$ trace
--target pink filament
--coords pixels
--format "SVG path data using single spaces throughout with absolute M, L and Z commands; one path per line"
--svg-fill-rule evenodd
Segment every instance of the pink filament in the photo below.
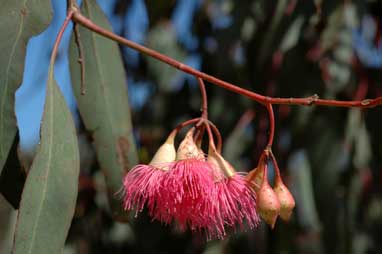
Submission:
M 164 223 L 169 224 L 175 221 L 181 230 L 189 228 L 193 231 L 203 233 L 209 239 L 217 238 L 222 239 L 226 236 L 225 227 L 236 229 L 236 225 L 243 229 L 245 221 L 251 230 L 260 222 L 256 210 L 256 195 L 242 175 L 236 174 L 232 177 L 225 178 L 206 161 L 192 158 L 168 164 L 169 170 L 165 171 L 149 165 L 137 165 L 124 177 L 124 206 L 126 210 L 136 209 L 136 216 L 146 206 L 151 217 Z
M 181 160 L 174 163 L 164 179 L 163 184 L 168 191 L 167 194 L 162 197 L 164 202 L 168 208 L 170 214 L 172 214 L 178 223 L 179 227 L 183 230 L 188 227 L 193 231 L 209 231 L 209 228 L 216 223 L 214 212 L 214 204 L 216 197 L 214 179 L 211 174 L 212 172 L 212 168 L 209 163 L 203 160 L 199 160 L 194 158 Z
M 225 179 L 217 183 L 216 184 L 218 203 L 219 210 L 224 224 L 235 229 L 237 223 L 242 230 L 245 220 L 250 229 L 252 229 L 259 224 L 259 220 L 258 215 L 256 211 L 256 195 L 247 182 L 245 178 L 242 175 L 236 174 L 233 176 Z
M 164 190 L 163 186 L 161 185 L 162 179 L 166 173 L 165 171 L 161 170 L 149 165 L 140 164 L 136 166 L 131 170 L 127 174 L 124 179 L 123 183 L 124 187 L 124 208 L 127 210 L 136 210 L 136 215 L 143 210 L 144 206 L 147 205 L 150 215 L 155 214 L 158 208 L 161 209 L 161 197 Z M 165 219 L 164 214 L 159 217 Z M 167 216 L 165 220 L 168 220 Z

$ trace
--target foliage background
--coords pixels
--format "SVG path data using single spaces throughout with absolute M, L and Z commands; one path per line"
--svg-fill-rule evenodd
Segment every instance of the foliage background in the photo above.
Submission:
M 223 241 L 205 243 L 201 238 L 164 227 L 143 215 L 131 219 L 128 224 L 113 222 L 109 214 L 104 185 L 88 136 L 83 129 L 71 88 L 68 58 L 68 50 L 72 28 L 65 32 L 55 67 L 55 75 L 73 114 L 80 137 L 81 161 L 80 191 L 75 216 L 64 253 L 356 253 L 379 253 L 382 249 L 380 238 L 382 231 L 382 160 L 380 108 L 366 110 L 314 107 L 276 106 L 276 140 L 274 151 L 283 169 L 283 174 L 296 199 L 297 207 L 290 223 L 278 222 L 274 231 L 262 224 L 256 231 L 233 235 Z M 210 74 L 238 85 L 267 95 L 285 97 L 302 97 L 316 93 L 325 98 L 350 99 L 374 98 L 382 95 L 382 16 L 382 3 L 378 1 L 307 1 L 289 0 L 267 1 L 194 0 L 160 1 L 126 0 L 98 0 L 112 25 L 114 32 L 155 49 Z M 141 161 L 146 162 L 173 127 L 180 121 L 199 115 L 200 98 L 195 79 L 121 46 L 133 119 L 135 137 Z M 263 108 L 247 99 L 208 84 L 211 120 L 219 126 L 225 140 L 224 155 L 242 172 L 255 167 L 259 154 L 267 141 L 267 115 Z M 39 139 L 39 129 L 43 106 L 50 53 L 57 32 L 66 14 L 66 1 L 52 0 L 54 16 L 50 25 L 43 33 L 31 39 L 28 44 L 23 83 L 16 95 L 16 110 L 20 136 L 20 146 L 27 168 Z M 8 253 L 16 212 L 2 199 L 1 206 L 0 253 Z

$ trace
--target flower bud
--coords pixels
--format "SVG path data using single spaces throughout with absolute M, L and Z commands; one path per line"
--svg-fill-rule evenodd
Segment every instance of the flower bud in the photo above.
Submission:
M 257 167 L 249 172 L 247 176 L 247 179 L 250 183 L 255 192 L 258 192 L 261 186 L 264 176 L 264 171 L 266 166 L 266 162 L 265 160 L 261 158 L 259 162 Z
M 153 157 L 149 165 L 155 166 L 159 166 L 166 163 L 174 162 L 176 158 L 176 153 L 175 149 L 174 144 L 175 133 L 171 133 L 167 139 L 164 144 L 162 144 Z M 169 169 L 166 167 L 160 167 L 160 169 L 167 170 Z
M 176 154 L 176 160 L 182 160 L 192 158 L 201 159 L 199 160 L 204 160 L 204 155 L 205 154 L 201 153 L 201 149 L 198 148 L 194 141 L 193 136 L 194 132 L 194 128 L 191 128 L 187 133 L 185 137 L 181 143 L 180 144 Z
M 230 177 L 234 176 L 236 172 L 232 165 L 221 156 L 215 149 L 210 146 L 209 148 L 207 160 L 209 162 L 217 168 L 221 170 L 224 174 L 226 177 Z
M 278 216 L 280 211 L 280 203 L 276 194 L 273 190 L 271 186 L 269 184 L 267 174 L 267 168 L 265 165 L 264 173 L 263 182 L 262 180 L 261 186 L 258 192 L 257 193 L 257 205 L 259 213 L 261 217 L 266 223 L 270 225 L 272 229 L 273 229 Z
M 290 218 L 293 210 L 295 206 L 295 201 L 292 195 L 281 179 L 281 177 L 277 177 L 275 183 L 274 190 L 279 200 L 280 204 L 280 217 L 285 221 L 289 221 Z

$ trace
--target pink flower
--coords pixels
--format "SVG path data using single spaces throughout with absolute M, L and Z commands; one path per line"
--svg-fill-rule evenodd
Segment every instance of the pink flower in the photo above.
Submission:
M 252 189 L 248 182 L 243 175 L 238 174 L 230 163 L 223 158 L 214 148 L 210 148 L 208 158 L 209 162 L 214 165 L 215 169 L 223 173 L 220 179 L 217 179 L 216 185 L 217 205 L 220 212 L 220 217 L 224 225 L 235 229 L 238 224 L 242 230 L 245 221 L 252 230 L 259 222 L 259 218 L 256 211 L 256 194 Z
M 176 153 L 173 143 L 174 139 L 172 134 L 164 145 L 160 147 L 149 165 L 137 165 L 124 177 L 124 188 L 125 192 L 124 205 L 127 210 L 136 209 L 136 216 L 146 206 L 151 217 L 166 224 L 175 223 L 182 230 L 188 229 L 203 234 L 209 239 L 217 238 L 222 239 L 226 234 L 226 227 L 236 229 L 236 225 L 243 229 L 245 223 L 251 228 L 255 227 L 259 220 L 256 210 L 256 195 L 243 175 L 238 174 L 233 168 L 216 150 L 210 151 L 207 160 L 201 150 L 196 145 L 193 138 L 193 129 L 191 129 L 181 143 Z
M 216 223 L 213 214 L 213 203 L 216 197 L 214 179 L 212 174 L 213 170 L 210 164 L 205 159 L 204 155 L 194 142 L 193 137 L 193 129 L 191 129 L 179 146 L 177 153 L 177 161 L 171 165 L 171 168 L 163 179 L 163 184 L 168 190 L 163 197 L 165 205 L 169 209 L 169 213 L 172 214 L 181 230 L 185 230 L 187 227 L 194 231 L 206 232 L 208 234 L 209 228 Z
M 161 193 L 162 189 L 161 184 L 161 180 L 166 172 L 149 165 L 140 164 L 134 167 L 125 177 L 123 182 L 125 195 L 124 202 L 124 208 L 127 210 L 135 210 L 137 214 L 142 211 L 146 204 L 149 209 L 149 213 L 153 214 L 155 209 L 158 207 L 158 204 L 161 200 Z
M 163 179 L 172 162 L 174 162 L 176 157 L 176 153 L 174 145 L 174 134 L 172 133 L 165 142 L 158 150 L 151 161 L 149 165 L 141 164 L 136 166 L 127 173 L 123 180 L 124 192 L 124 209 L 129 210 L 136 209 L 136 215 L 143 210 L 144 206 L 147 205 L 150 215 L 166 223 L 170 223 L 171 217 L 163 205 L 163 192 L 167 190 L 162 185 Z
M 169 211 L 174 217 L 182 230 L 186 229 L 188 227 L 192 230 L 197 231 L 201 231 L 210 224 L 214 222 L 211 214 L 213 211 L 213 206 L 212 204 L 216 195 L 213 178 L 209 175 L 212 169 L 208 162 L 192 158 L 178 161 L 173 164 L 171 169 L 166 175 L 163 181 L 163 186 L 165 186 L 167 190 L 166 195 L 162 196 L 166 207 L 168 207 Z
M 216 184 L 218 202 L 221 214 L 222 219 L 227 226 L 235 228 L 238 224 L 242 230 L 245 221 L 250 229 L 253 229 L 259 222 L 259 218 L 256 211 L 256 195 L 255 193 L 248 184 L 246 179 L 243 176 L 236 173 L 234 176 L 228 177 L 221 181 Z

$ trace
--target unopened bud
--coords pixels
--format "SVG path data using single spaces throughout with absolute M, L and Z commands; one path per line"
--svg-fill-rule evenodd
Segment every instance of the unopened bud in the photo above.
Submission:
M 149 165 L 155 166 L 159 166 L 159 168 L 165 170 L 169 169 L 165 166 L 166 167 L 160 167 L 162 165 L 167 163 L 174 162 L 176 158 L 176 153 L 174 145 L 174 142 L 175 134 L 171 133 L 167 139 L 164 144 L 162 144 L 153 157 Z
M 223 172 L 226 177 L 230 177 L 234 176 L 236 172 L 232 165 L 221 156 L 215 149 L 210 146 L 209 148 L 207 160 L 209 162 L 217 168 L 219 169 Z
M 258 192 L 257 193 L 257 204 L 260 216 L 266 223 L 270 225 L 272 229 L 273 229 L 280 211 L 280 203 L 276 194 L 273 190 L 271 186 L 269 184 L 267 174 L 267 167 L 265 166 L 263 181 L 262 180 L 261 186 Z
M 295 206 L 295 201 L 292 195 L 288 189 L 282 181 L 280 177 L 277 177 L 275 183 L 274 190 L 279 200 L 280 204 L 280 217 L 285 221 L 289 221 L 290 218 L 292 214 L 293 210 Z
M 187 133 L 185 137 L 181 143 L 180 144 L 176 154 L 176 159 L 179 160 L 194 158 L 202 160 L 204 160 L 204 155 L 194 142 L 193 136 L 194 132 L 194 127 L 187 132 Z
M 250 183 L 253 189 L 257 192 L 259 191 L 264 177 L 264 173 L 266 165 L 266 161 L 265 160 L 261 158 L 256 168 L 250 171 L 247 176 L 247 179 Z

